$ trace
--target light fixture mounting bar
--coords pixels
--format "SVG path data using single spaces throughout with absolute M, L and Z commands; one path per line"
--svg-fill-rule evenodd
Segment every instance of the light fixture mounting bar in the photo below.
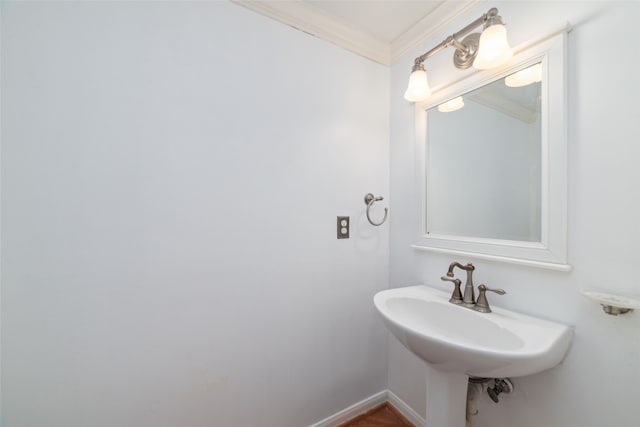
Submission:
M 421 64 L 427 59 L 444 49 L 453 45 L 456 50 L 469 53 L 470 47 L 461 42 L 460 39 L 478 27 L 485 24 L 488 20 L 493 19 L 498 16 L 498 9 L 494 7 L 484 14 L 454 34 L 449 36 L 439 44 L 421 56 L 415 58 L 414 65 L 414 69 Z M 472 48 L 477 51 L 477 46 Z
M 428 98 L 431 94 L 424 62 L 430 57 L 450 46 L 454 47 L 453 63 L 455 67 L 461 70 L 465 70 L 473 66 L 478 69 L 491 69 L 502 65 L 512 57 L 513 53 L 507 41 L 506 30 L 497 8 L 493 8 L 457 32 L 449 36 L 439 44 L 422 55 L 415 58 L 408 84 L 404 97 L 409 102 L 420 102 Z M 473 32 L 475 28 L 482 26 L 481 32 Z

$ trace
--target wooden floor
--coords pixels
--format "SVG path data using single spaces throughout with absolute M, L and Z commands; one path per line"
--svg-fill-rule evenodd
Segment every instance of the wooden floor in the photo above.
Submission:
M 416 427 L 403 417 L 396 408 L 387 402 L 339 426 L 340 427 Z

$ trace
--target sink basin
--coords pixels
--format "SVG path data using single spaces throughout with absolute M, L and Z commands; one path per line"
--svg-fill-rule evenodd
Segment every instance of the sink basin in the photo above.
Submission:
M 450 294 L 425 286 L 414 286 L 381 291 L 374 296 L 374 303 L 389 330 L 405 347 L 439 371 L 459 373 L 469 376 L 494 378 L 515 377 L 535 374 L 553 367 L 562 361 L 571 343 L 573 331 L 569 326 L 494 307 L 492 313 L 480 313 L 448 302 Z

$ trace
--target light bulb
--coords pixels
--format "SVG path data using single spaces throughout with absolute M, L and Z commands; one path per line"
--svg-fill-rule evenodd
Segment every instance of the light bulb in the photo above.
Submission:
M 528 85 L 534 83 L 542 81 L 542 63 L 538 63 L 534 65 L 519 71 L 505 78 L 505 85 L 509 87 L 520 87 Z
M 463 99 L 460 95 L 459 97 L 454 98 L 442 104 L 438 105 L 438 111 L 443 112 L 452 112 L 460 109 L 464 107 L 464 103 Z
M 414 102 L 419 102 L 424 100 L 428 98 L 431 94 L 431 89 L 429 88 L 426 71 L 423 69 L 417 69 L 412 72 L 410 76 L 409 83 L 406 91 L 404 97 L 407 101 Z
M 513 55 L 512 50 L 507 41 L 506 27 L 502 24 L 494 24 L 484 29 L 480 37 L 478 53 L 474 61 L 473 66 L 478 69 L 488 69 L 497 67 L 508 61 Z

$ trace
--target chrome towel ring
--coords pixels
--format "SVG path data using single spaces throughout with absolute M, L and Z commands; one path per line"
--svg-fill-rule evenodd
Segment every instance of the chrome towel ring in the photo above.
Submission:
M 383 197 L 380 196 L 376 197 L 371 193 L 367 193 L 365 196 L 364 201 L 367 206 L 366 211 L 366 215 L 368 220 L 372 225 L 376 226 L 380 226 L 386 221 L 388 213 L 388 208 L 384 207 L 384 216 L 382 220 L 378 223 L 373 221 L 370 216 L 370 209 L 375 202 L 383 200 Z

